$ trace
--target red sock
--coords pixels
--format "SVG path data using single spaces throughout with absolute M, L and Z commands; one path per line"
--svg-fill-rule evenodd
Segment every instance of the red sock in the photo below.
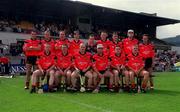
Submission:
M 109 89 L 112 89 L 113 87 L 113 85 L 109 84 Z
M 37 86 L 33 84 L 32 83 L 32 88 L 35 88 Z
M 131 86 L 132 89 L 136 88 L 135 87 L 135 83 L 132 83 Z
M 37 82 L 36 85 L 36 87 L 39 87 L 40 82 Z
M 146 84 L 144 83 L 142 83 L 142 88 L 146 88 Z

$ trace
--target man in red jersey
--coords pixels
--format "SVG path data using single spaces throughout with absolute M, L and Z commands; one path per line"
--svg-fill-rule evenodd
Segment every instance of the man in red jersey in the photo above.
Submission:
M 36 36 L 36 32 L 32 31 L 31 34 L 31 38 L 27 40 L 25 40 L 25 43 L 23 47 L 23 51 L 25 52 L 26 60 L 26 70 L 25 85 L 25 89 L 29 89 L 30 78 L 31 76 L 31 71 L 32 67 L 36 68 L 36 61 L 38 56 L 40 56 L 41 50 L 40 40 L 38 40 Z
M 5 56 L 0 56 L 0 63 L 2 68 L 5 68 L 3 69 L 5 70 L 1 71 L 4 75 L 5 74 L 9 75 L 9 68 L 10 70 L 9 63 L 9 58 Z M 2 69 L 1 68 L 1 70 L 2 70 Z
M 124 39 L 123 39 L 122 43 L 123 47 L 123 51 L 124 51 L 126 55 L 128 55 L 132 53 L 132 47 L 137 44 L 138 44 L 138 40 L 134 38 L 134 31 L 132 30 L 128 30 L 128 34 L 127 32 L 128 37 Z
M 126 81 L 126 85 L 129 85 L 128 71 L 125 69 L 126 58 L 124 53 L 122 51 L 120 47 L 121 46 L 117 46 L 116 45 L 115 50 L 110 56 L 111 62 L 111 67 L 113 75 L 114 75 L 114 78 L 115 90 L 119 91 L 118 90 L 119 86 L 120 84 L 119 85 L 120 78 L 119 74 L 124 74 L 125 76 Z M 120 89 L 122 90 L 123 85 L 122 84 Z M 122 78 L 121 81 L 123 80 Z
M 92 34 L 88 36 L 90 37 L 89 38 L 88 41 L 86 45 L 87 51 L 91 53 L 91 54 L 95 54 L 97 50 L 95 49 L 97 49 L 97 45 L 93 34 Z
M 96 89 L 92 92 L 97 93 L 99 92 L 99 88 L 101 83 L 101 81 L 103 77 L 107 77 L 110 78 L 108 87 L 110 91 L 113 91 L 112 87 L 113 85 L 113 75 L 110 71 L 109 69 L 110 67 L 110 62 L 108 54 L 105 54 L 103 51 L 103 46 L 102 44 L 98 44 L 97 47 L 97 52 L 93 57 L 94 62 L 93 67 L 94 70 L 93 75 L 93 80 L 94 84 L 96 87 Z M 99 81 L 97 80 L 100 79 Z
M 86 52 L 86 47 L 84 43 L 81 43 L 80 45 L 79 52 L 74 55 L 74 67 L 75 69 L 72 74 L 71 77 L 72 84 L 73 88 L 72 90 L 76 90 L 76 84 L 77 78 L 80 78 L 81 86 L 81 87 L 80 91 L 83 92 L 85 91 L 84 84 L 85 77 L 87 77 L 88 81 L 87 80 L 88 85 L 87 83 L 87 88 L 89 91 L 92 87 L 92 74 L 90 70 L 92 64 L 91 57 L 92 59 L 92 55 L 90 53 Z
M 62 45 L 66 44 L 68 47 L 69 49 L 70 45 L 70 42 L 66 37 L 65 31 L 63 30 L 62 29 L 59 33 L 59 38 L 60 39 L 56 40 L 55 49 L 56 53 L 60 53 L 61 51 Z
M 119 41 L 118 35 L 115 31 L 112 36 L 112 39 L 114 40 L 110 41 L 109 46 L 110 55 L 111 53 L 112 55 L 115 50 L 116 45 L 117 46 L 121 47 L 120 49 L 122 49 L 122 44 L 123 43 Z
M 72 67 L 72 56 L 68 51 L 68 46 L 65 44 L 64 44 L 60 47 L 63 47 L 60 49 L 62 49 L 60 53 L 56 55 L 57 57 L 56 67 L 57 69 L 55 75 L 55 85 L 58 86 L 61 81 L 60 79 L 66 79 L 66 84 L 67 90 L 69 90 L 71 85 L 71 81 Z M 64 77 L 66 78 L 63 78 Z
M 45 79 L 48 74 L 50 76 L 48 84 L 49 86 L 49 90 L 50 92 L 53 88 L 54 78 L 54 73 L 55 73 L 54 69 L 55 59 L 54 61 L 55 56 L 51 51 L 51 46 L 49 44 L 45 44 L 44 49 L 44 53 L 43 51 L 40 57 L 37 61 L 38 69 L 33 72 L 32 77 L 32 87 L 30 92 L 32 93 L 36 92 L 37 87 L 39 90 L 39 80 L 40 76 L 41 78 L 45 77 Z
M 45 39 L 41 40 L 42 51 L 44 51 L 44 47 L 46 43 L 47 44 L 51 45 L 51 52 L 55 53 L 53 52 L 55 52 L 55 41 L 52 39 L 49 31 L 45 31 L 44 34 L 44 38 Z
M 84 42 L 78 38 L 80 38 L 80 36 L 79 31 L 74 31 L 74 38 L 71 42 L 70 47 L 70 51 L 73 55 L 79 52 L 79 45 Z
M 131 83 L 131 89 L 133 92 L 137 92 L 136 88 L 135 87 L 135 76 L 142 76 L 143 78 L 141 87 L 143 92 L 146 92 L 146 87 L 148 80 L 149 76 L 149 72 L 144 69 L 144 63 L 143 58 L 139 52 L 138 44 L 137 46 L 136 44 L 133 48 L 133 50 L 131 54 L 129 54 L 127 58 L 128 58 L 128 60 L 127 64 L 126 64 L 129 70 L 130 79 Z
M 154 47 L 154 45 L 150 42 L 149 37 L 147 34 L 144 34 L 142 38 L 143 41 L 140 45 L 139 43 L 139 48 L 140 52 L 145 60 L 145 68 L 149 73 L 151 77 L 152 74 L 153 62 L 155 54 Z M 153 79 L 154 78 L 150 77 L 150 89 L 153 89 L 154 88 Z
M 107 38 L 108 36 L 107 32 L 103 31 L 102 31 L 100 35 L 101 40 L 99 40 L 97 41 L 97 45 L 100 44 L 104 45 L 103 46 L 103 52 L 107 54 L 109 54 L 109 46 L 110 42 Z

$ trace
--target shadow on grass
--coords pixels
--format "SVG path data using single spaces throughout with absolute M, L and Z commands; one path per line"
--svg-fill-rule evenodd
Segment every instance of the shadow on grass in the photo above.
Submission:
M 163 95 L 176 96 L 180 95 L 180 91 L 168 90 L 164 90 L 156 89 L 147 93 L 150 94 L 156 94 Z

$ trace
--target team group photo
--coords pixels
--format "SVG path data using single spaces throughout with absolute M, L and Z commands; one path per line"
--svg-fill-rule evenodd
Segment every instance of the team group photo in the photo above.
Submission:
M 180 112 L 180 24 L 180 0 L 0 0 L 0 111 L 5 112 L 99 112 Z
M 95 41 L 93 34 L 89 35 L 87 43 L 83 42 L 79 37 L 80 36 L 79 31 L 74 31 L 73 40 L 69 41 L 66 37 L 65 31 L 59 31 L 59 39 L 55 40 L 51 38 L 50 32 L 46 31 L 44 32 L 44 36 L 42 40 L 37 39 L 36 32 L 31 32 L 31 39 L 25 41 L 23 48 L 26 56 L 26 76 L 25 89 L 31 88 L 31 93 L 41 91 L 43 90 L 51 92 L 61 89 L 62 85 L 64 90 L 78 91 L 85 92 L 86 90 L 94 93 L 98 93 L 100 88 L 101 84 L 104 83 L 109 91 L 114 92 L 114 91 L 118 92 L 119 91 L 135 92 L 142 91 L 146 93 L 148 81 L 149 83 L 149 88 L 153 90 L 152 70 L 154 54 L 154 47 L 152 43 L 151 43 L 147 34 L 142 35 L 142 43 L 139 43 L 137 39 L 135 39 L 133 30 L 128 30 L 127 37 L 121 41 L 117 33 L 113 32 L 112 36 L 112 40 L 107 39 L 108 35 L 106 31 L 101 31 L 100 36 L 101 40 Z M 134 79 L 137 78 L 138 82 Z M 32 68 L 35 68 L 32 72 Z

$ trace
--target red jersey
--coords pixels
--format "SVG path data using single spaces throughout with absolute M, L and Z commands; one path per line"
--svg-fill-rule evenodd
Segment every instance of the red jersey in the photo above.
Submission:
M 47 55 L 43 52 L 40 57 L 37 61 L 37 64 L 42 67 L 43 70 L 47 70 L 48 69 L 55 64 L 55 59 L 54 61 L 55 55 L 52 53 L 51 53 L 48 55 Z
M 51 47 L 51 52 L 53 52 L 54 54 L 55 50 L 55 41 L 52 39 L 48 40 L 50 41 L 44 40 L 41 41 L 41 45 L 42 47 L 41 48 L 43 53 L 44 49 L 45 44 L 49 44 Z
M 96 67 L 97 70 L 100 71 L 106 70 L 108 68 L 109 60 L 109 56 L 106 54 L 102 54 L 104 55 L 100 56 L 97 54 L 96 54 L 93 56 L 94 64 L 93 66 Z
M 127 55 L 132 53 L 132 48 L 133 46 L 138 44 L 138 40 L 134 38 L 133 39 L 127 38 L 125 40 L 124 38 L 122 43 L 123 47 L 123 50 L 125 53 Z
M 60 40 L 56 40 L 55 49 L 56 53 L 60 53 L 61 51 L 61 46 L 65 44 L 69 47 L 70 47 L 70 41 L 67 39 L 61 40 L 63 39 L 58 39 Z
M 0 57 L 0 63 L 7 64 L 9 63 L 9 58 L 7 57 Z
M 118 42 L 116 43 L 112 41 L 109 43 L 109 48 L 110 54 L 113 54 L 115 50 L 115 47 L 118 46 L 122 49 L 122 42 Z
M 87 68 L 89 65 L 90 67 L 92 63 L 91 60 L 92 55 L 90 53 L 86 52 L 85 54 L 76 53 L 74 56 L 74 63 L 77 68 L 81 70 L 83 70 Z
M 57 61 L 56 66 L 57 66 L 62 69 L 65 69 L 71 66 L 72 64 L 72 55 L 68 53 L 67 55 L 62 55 L 64 54 L 60 53 L 57 55 Z
M 125 62 L 126 58 L 124 53 L 121 53 L 120 56 L 118 56 L 114 53 L 110 55 L 111 63 L 112 66 L 115 67 L 123 65 L 125 65 Z
M 72 55 L 73 53 L 73 55 L 79 52 L 79 47 L 82 42 L 83 44 L 83 41 L 81 40 L 77 40 L 79 41 L 72 40 L 70 46 L 70 51 Z
M 27 39 L 29 40 L 25 40 L 25 45 L 24 43 L 23 49 L 25 53 L 26 56 L 39 56 L 41 54 L 41 50 L 27 50 L 27 48 L 34 47 L 32 48 L 37 48 L 40 44 L 40 40 L 36 39 L 35 40 L 31 39 Z
M 135 72 L 139 72 L 144 66 L 144 63 L 142 55 L 139 54 L 136 56 L 131 53 L 131 55 L 130 53 L 127 57 L 128 61 L 126 65 L 132 70 Z
M 110 41 L 108 40 L 105 41 L 99 40 L 97 42 L 97 46 L 98 44 L 102 44 L 103 45 L 103 49 L 104 53 L 109 54 L 109 50 L 108 52 Z
M 149 58 L 153 58 L 155 56 L 154 45 L 152 43 L 146 44 L 141 43 L 140 45 L 139 43 L 139 51 L 142 55 L 144 59 Z

